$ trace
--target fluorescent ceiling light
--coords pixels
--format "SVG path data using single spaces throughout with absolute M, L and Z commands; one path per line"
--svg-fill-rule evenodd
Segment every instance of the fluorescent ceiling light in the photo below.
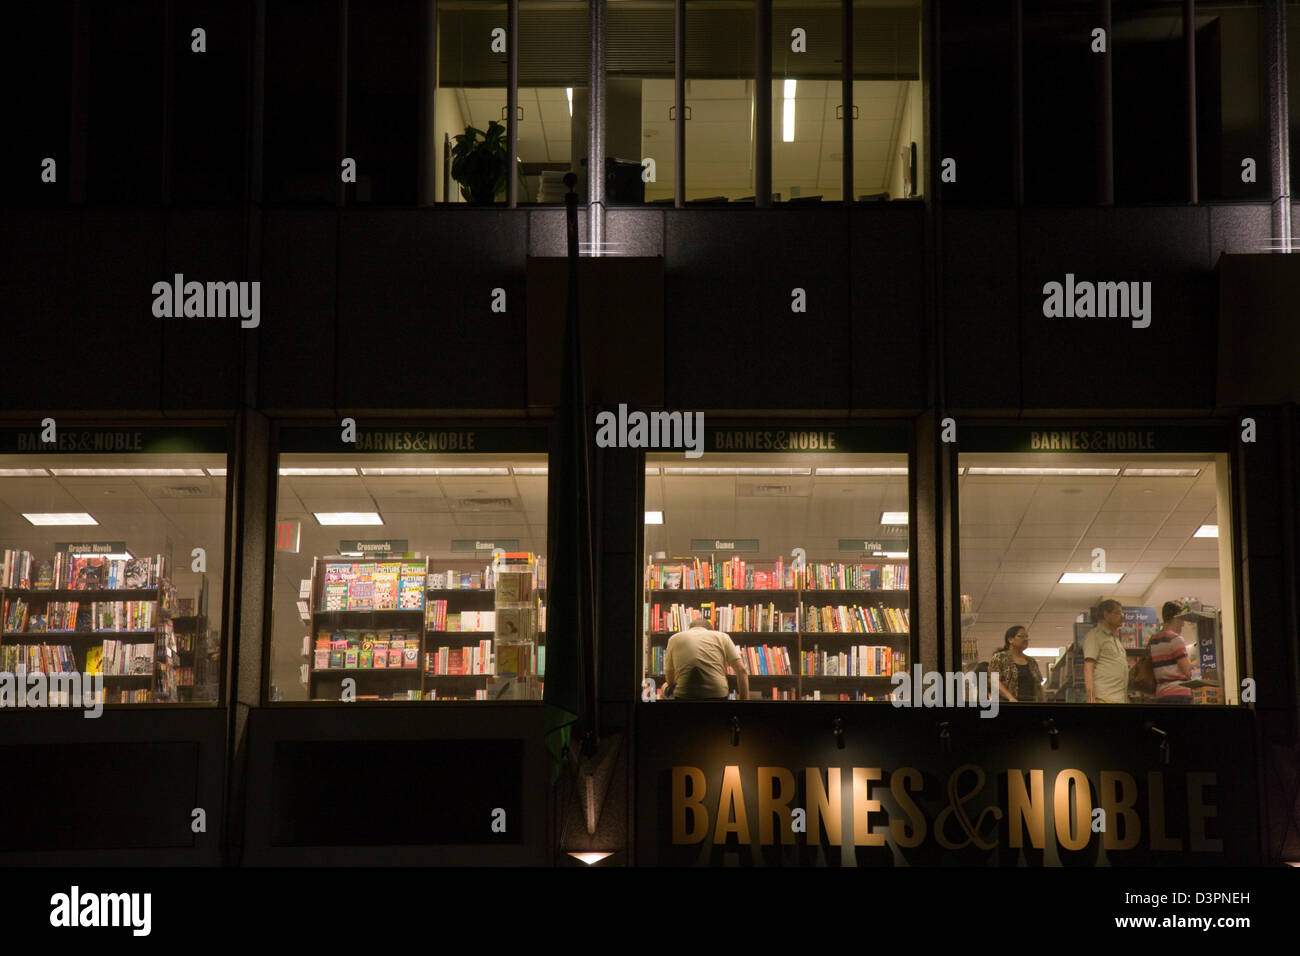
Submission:
M 0 476 L 7 477 L 22 477 L 49 476 L 45 469 L 36 468 L 30 469 L 19 468 L 17 469 L 0 469 Z
M 967 475 L 1041 476 L 1116 476 L 1120 474 L 1120 468 L 1074 468 L 1052 467 L 977 467 L 973 466 L 967 468 Z
M 871 553 L 873 557 L 900 558 L 908 558 L 908 551 L 875 551 Z
M 1123 469 L 1123 475 L 1127 477 L 1197 477 L 1201 473 L 1199 468 L 1186 469 L 1170 468 L 1165 469 L 1157 468 L 1130 468 Z
M 905 511 L 886 511 L 881 514 L 880 524 L 885 525 L 904 525 L 908 524 L 908 513 Z
M 378 513 L 372 512 L 326 512 L 322 513 L 313 513 L 319 524 L 323 526 L 334 525 L 384 525 L 382 519 Z
M 131 560 L 133 556 L 130 552 L 112 553 L 82 553 L 74 552 L 70 554 L 74 558 L 91 558 L 100 557 L 115 560 Z
M 24 513 L 24 517 L 32 524 L 36 526 L 77 525 L 96 525 L 100 523 L 88 513 L 81 512 L 79 513 Z
M 278 475 L 285 476 L 353 476 L 357 474 L 356 469 L 351 467 L 281 467 Z
M 1027 648 L 1024 652 L 1025 655 L 1030 656 L 1048 658 L 1057 658 L 1061 652 L 1061 648 Z
M 601 861 L 612 855 L 612 851 L 607 851 L 603 852 L 570 852 L 568 855 L 588 865 L 592 865 Z
M 786 143 L 790 143 L 794 142 L 795 117 L 795 100 L 792 98 L 787 98 L 783 100 L 782 123 L 782 141 Z M 787 81 L 788 84 L 794 81 Z
M 663 475 L 706 476 L 729 475 L 811 475 L 811 468 L 806 467 L 718 467 L 663 467 Z
M 208 475 L 216 477 L 225 477 L 227 474 L 227 468 L 223 467 L 219 468 L 212 468 L 206 469 Z
M 796 97 L 796 79 L 788 78 L 784 80 L 783 87 L 783 97 L 788 99 Z
M 904 467 L 817 467 L 815 473 L 819 476 L 881 476 L 892 475 L 904 476 L 908 475 L 908 469 Z
M 363 553 L 359 551 L 341 551 L 339 556 L 358 557 L 362 557 Z
M 572 119 L 573 113 L 573 88 L 565 88 L 566 99 L 567 99 L 569 115 Z
M 516 476 L 544 476 L 548 475 L 548 466 L 532 466 L 526 467 L 514 466 L 512 470 Z
M 1124 577 L 1123 573 L 1115 572 L 1064 572 L 1059 579 L 1057 583 L 1066 584 L 1085 584 L 1089 583 L 1110 584 L 1116 584 Z
M 645 524 L 649 525 L 652 524 L 663 524 L 663 511 L 645 511 Z
M 509 476 L 510 469 L 505 467 L 364 467 L 360 471 L 367 476 Z
M 1201 538 L 1216 538 L 1219 536 L 1218 531 L 1218 526 L 1214 525 L 1204 524 L 1199 527 L 1192 537 Z
M 205 476 L 203 469 L 193 468 L 52 468 L 51 474 L 61 477 L 99 477 L 104 476 L 125 477 Z
M 645 476 L 659 475 L 659 468 L 657 467 L 647 466 L 645 469 Z

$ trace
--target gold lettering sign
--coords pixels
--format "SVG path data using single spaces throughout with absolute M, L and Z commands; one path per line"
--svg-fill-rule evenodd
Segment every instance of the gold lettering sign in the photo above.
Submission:
M 1207 806 L 1203 801 L 1203 787 L 1216 785 L 1217 774 L 1213 772 L 1188 772 L 1186 776 L 1188 805 L 1188 824 L 1190 836 L 1190 848 L 1194 851 L 1222 852 L 1223 844 L 1221 839 L 1207 837 L 1205 830 L 1205 819 L 1218 815 L 1214 805 Z
M 868 768 L 854 767 L 852 776 L 854 797 L 854 846 L 885 846 L 885 835 L 871 833 L 870 813 L 874 812 L 879 813 L 881 809 L 881 801 L 869 799 L 868 790 L 870 781 L 879 781 L 882 776 L 881 768 Z
M 784 767 L 758 767 L 759 842 L 763 845 L 774 844 L 773 821 L 774 816 L 779 819 L 781 842 L 791 844 L 795 842 L 792 826 L 792 813 L 788 805 L 794 794 L 794 775 Z M 772 785 L 774 781 L 780 784 L 778 793 L 773 796 Z
M 1165 829 L 1164 773 L 1152 770 L 1148 775 L 1148 784 L 1149 806 L 1148 816 L 1152 850 L 1171 851 L 1182 851 L 1182 838 L 1172 838 L 1167 835 Z
M 1092 806 L 1090 785 L 1083 771 L 1076 769 L 1067 769 L 1057 775 L 1054 793 L 1054 817 L 1058 843 L 1065 849 L 1082 850 L 1087 846 L 1091 835 L 1090 821 Z M 1070 783 L 1074 783 L 1074 814 L 1070 812 Z
M 751 841 L 738 765 L 727 765 L 724 770 L 722 785 L 719 801 L 716 826 L 713 841 L 715 845 L 725 845 L 728 835 L 734 833 L 741 845 L 749 845 Z
M 688 766 L 673 766 L 672 771 L 672 800 L 673 806 L 672 829 L 672 844 L 688 844 L 702 842 L 707 832 L 708 815 L 703 803 L 706 792 L 706 777 L 701 769 Z M 687 780 L 691 784 L 688 796 L 686 785 Z M 689 812 L 691 821 L 688 828 L 687 818 Z
M 808 805 L 808 841 L 811 846 L 820 843 L 821 825 L 825 824 L 828 843 L 833 846 L 842 846 L 842 807 L 841 770 L 837 767 L 827 768 L 828 786 L 823 786 L 820 768 L 806 768 L 805 785 Z
M 1008 794 L 1008 841 L 1011 848 L 1023 847 L 1023 831 L 1027 826 L 1032 847 L 1041 850 L 1045 844 L 1045 809 L 1043 771 L 1039 769 L 1029 770 L 1029 786 L 1027 790 L 1023 774 L 1020 770 L 1007 770 Z
M 1128 850 L 1138 845 L 1141 837 L 1141 823 L 1137 811 L 1133 808 L 1137 798 L 1137 786 L 1133 775 L 1123 772 L 1101 771 L 1100 777 L 1098 800 L 1105 813 L 1105 829 L 1103 835 L 1103 847 L 1108 850 Z M 1119 836 L 1122 822 L 1123 836 Z
M 923 779 L 919 770 L 909 767 L 904 767 L 892 773 L 890 783 L 891 794 L 908 818 L 907 822 L 896 818 L 891 821 L 890 828 L 895 843 L 900 847 L 909 848 L 919 846 L 925 839 L 927 832 L 927 821 L 919 806 L 911 799 L 908 790 L 921 790 Z

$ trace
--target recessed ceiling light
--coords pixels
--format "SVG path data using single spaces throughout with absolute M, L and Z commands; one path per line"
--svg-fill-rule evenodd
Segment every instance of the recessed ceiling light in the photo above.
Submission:
M 153 477 L 176 476 L 205 476 L 203 469 L 173 468 L 52 468 L 51 473 L 57 477 Z
M 1198 528 L 1192 537 L 1203 538 L 1218 538 L 1218 525 L 1203 524 Z
M 645 524 L 649 525 L 652 524 L 663 524 L 663 512 L 659 511 L 645 511 Z
M 1117 572 L 1064 572 L 1059 579 L 1057 583 L 1066 584 L 1084 584 L 1088 583 L 1117 584 L 1125 574 Z
M 508 476 L 511 469 L 504 467 L 368 467 L 362 467 L 361 472 L 367 476 Z M 540 472 L 545 475 L 545 468 Z
M 804 467 L 663 467 L 663 475 L 706 476 L 733 475 L 811 475 L 811 468 Z
M 1124 477 L 1197 477 L 1200 473 L 1200 468 L 1188 469 L 1133 468 L 1129 467 L 1124 469 L 1123 473 Z
M 517 476 L 544 476 L 548 475 L 548 466 L 531 466 L 527 467 L 513 466 L 513 473 Z
M 100 523 L 88 513 L 24 513 L 24 517 L 32 524 L 36 526 L 77 525 L 96 525 Z
M 592 865 L 601 861 L 612 855 L 612 851 L 604 852 L 570 852 L 568 855 L 588 865 Z
M 908 524 L 908 512 L 904 511 L 886 511 L 881 514 L 880 524 L 885 525 L 904 525 Z
M 1050 467 L 972 467 L 967 468 L 967 475 L 994 476 L 1116 476 L 1120 474 L 1120 468 L 1072 468 Z
M 222 467 L 220 468 L 213 468 L 205 469 L 210 476 L 219 477 L 225 477 L 227 474 L 227 468 Z
M 285 476 L 353 476 L 358 473 L 354 467 L 281 467 L 278 475 Z
M 905 476 L 909 473 L 907 467 L 817 467 L 815 474 L 821 476 Z
M 384 525 L 381 516 L 374 512 L 327 512 L 323 513 L 313 513 L 319 524 L 323 526 L 334 525 Z
M 0 476 L 7 477 L 22 477 L 49 476 L 45 469 L 37 468 L 32 469 L 22 468 L 17 469 L 0 469 Z
M 645 476 L 659 475 L 659 468 L 657 467 L 647 466 L 645 469 Z

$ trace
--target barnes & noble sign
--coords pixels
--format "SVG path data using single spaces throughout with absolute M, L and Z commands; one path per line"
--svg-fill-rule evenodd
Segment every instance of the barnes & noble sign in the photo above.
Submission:
M 769 428 L 705 426 L 705 448 L 707 452 L 730 451 L 763 452 L 887 452 L 904 453 L 908 451 L 908 435 L 904 428 L 893 426 L 874 428 L 848 427 Z
M 225 453 L 227 449 L 227 436 L 225 428 L 59 428 L 51 426 L 46 428 L 0 430 L 0 453 L 133 453 L 156 454 Z
M 546 428 L 504 427 L 400 428 L 355 428 L 355 441 L 345 441 L 342 428 L 287 427 L 280 432 L 280 451 L 287 453 L 363 452 L 448 453 L 476 453 L 547 452 L 547 432 Z
M 959 435 L 959 445 L 963 451 L 1004 452 L 1089 452 L 1093 453 L 1164 452 L 1207 452 L 1224 451 L 1229 447 L 1227 431 L 1215 426 L 1166 426 L 1084 428 L 1075 426 L 1009 427 L 990 427 L 972 426 Z

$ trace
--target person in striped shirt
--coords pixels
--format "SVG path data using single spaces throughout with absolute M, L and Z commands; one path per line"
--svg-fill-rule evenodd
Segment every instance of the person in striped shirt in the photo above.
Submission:
M 1150 638 L 1149 647 L 1156 684 L 1156 701 L 1160 703 L 1192 703 L 1192 691 L 1182 683 L 1190 673 L 1191 665 L 1181 633 L 1184 622 L 1178 619 L 1183 607 L 1175 602 L 1165 602 L 1161 612 L 1163 622 L 1162 629 Z

